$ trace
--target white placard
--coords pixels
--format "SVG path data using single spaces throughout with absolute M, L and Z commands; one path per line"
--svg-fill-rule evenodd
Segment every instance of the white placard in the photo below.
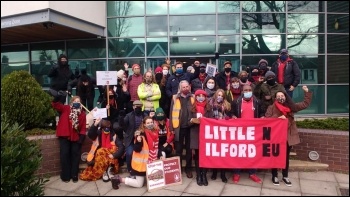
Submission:
M 107 118 L 107 109 L 105 108 L 95 108 L 93 111 L 93 115 L 94 119 L 101 118 L 101 119 L 103 118 Z
M 96 79 L 97 85 L 116 85 L 118 84 L 117 77 L 117 71 L 96 71 Z
M 212 64 L 207 64 L 206 71 L 206 72 L 208 75 L 209 76 L 215 76 L 216 72 L 216 66 Z

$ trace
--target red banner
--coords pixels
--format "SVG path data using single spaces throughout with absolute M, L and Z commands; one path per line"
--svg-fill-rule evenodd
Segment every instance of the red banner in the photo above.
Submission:
M 286 158 L 287 132 L 288 119 L 272 118 L 241 119 L 219 120 L 208 118 L 201 118 L 200 123 L 199 156 L 199 163 L 200 167 L 213 168 L 279 168 L 285 168 Z

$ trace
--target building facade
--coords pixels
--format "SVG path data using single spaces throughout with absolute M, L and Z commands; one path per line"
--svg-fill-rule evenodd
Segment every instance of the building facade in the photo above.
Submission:
M 125 62 L 131 65 L 136 62 L 141 65 L 144 71 L 163 64 L 166 58 L 170 58 L 172 63 L 182 60 L 186 68 L 196 60 L 206 63 L 210 62 L 216 65 L 219 72 L 223 70 L 223 62 L 231 60 L 234 71 L 240 71 L 247 66 L 256 65 L 261 58 L 268 60 L 270 66 L 276 60 L 280 49 L 287 48 L 292 58 L 298 63 L 301 70 L 301 81 L 294 93 L 293 99 L 300 102 L 303 98 L 302 85 L 307 85 L 314 94 L 313 102 L 309 108 L 298 113 L 305 116 L 343 116 L 349 113 L 349 3 L 345 1 L 186 1 L 141 1 L 61 2 L 57 1 L 31 2 L 5 2 L 1 1 L 1 77 L 15 70 L 28 70 L 46 90 L 51 82 L 47 75 L 48 71 L 57 60 L 58 55 L 62 53 L 67 54 L 72 69 L 86 69 L 89 75 L 95 76 L 97 71 L 113 71 L 122 69 Z

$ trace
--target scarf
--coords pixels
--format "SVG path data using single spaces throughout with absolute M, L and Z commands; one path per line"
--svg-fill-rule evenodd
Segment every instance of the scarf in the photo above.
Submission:
M 110 142 L 110 133 L 106 134 L 102 131 L 101 132 L 101 147 L 110 149 L 111 147 L 112 149 L 112 146 Z
M 146 138 L 148 143 L 149 151 L 149 161 L 152 161 L 157 160 L 158 153 L 159 135 L 159 131 L 158 131 L 154 129 L 153 130 L 145 129 Z
M 72 128 L 75 129 L 76 132 L 79 133 L 79 118 L 78 118 L 81 112 L 81 111 L 80 107 L 79 109 L 74 109 L 71 105 L 70 107 L 70 112 L 69 117 L 72 122 Z
M 203 117 L 205 113 L 205 109 L 206 101 L 202 101 L 204 102 L 196 102 L 196 110 L 197 112 L 202 114 Z
M 114 107 L 114 108 L 118 107 L 116 105 L 115 99 L 109 99 L 109 105 Z
M 284 114 L 282 115 L 287 115 L 287 113 L 291 112 L 291 109 L 289 107 L 285 106 L 284 105 L 280 103 L 276 100 L 275 102 L 274 102 L 276 107 L 278 107 L 276 108 Z

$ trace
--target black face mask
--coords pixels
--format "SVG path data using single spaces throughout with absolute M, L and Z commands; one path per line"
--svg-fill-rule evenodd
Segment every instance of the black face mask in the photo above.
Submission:
M 231 72 L 231 68 L 226 68 L 223 70 L 227 73 Z
M 244 83 L 246 83 L 248 78 L 249 77 L 242 77 L 240 80 Z
M 252 72 L 251 75 L 254 76 L 258 76 L 258 72 Z
M 142 114 L 142 110 L 141 107 L 136 107 L 134 110 L 135 114 L 137 115 L 141 115 Z
M 268 85 L 273 86 L 275 84 L 276 80 L 277 79 L 273 78 L 266 81 L 266 82 Z
M 119 79 L 118 77 L 117 82 L 120 83 L 121 81 L 120 77 Z
M 161 73 L 157 73 L 156 75 L 155 73 L 155 78 L 157 82 L 161 80 L 163 76 L 163 74 Z
M 206 69 L 205 68 L 201 68 L 200 71 L 200 73 L 205 73 Z
M 109 99 L 114 99 L 114 95 L 109 95 Z

